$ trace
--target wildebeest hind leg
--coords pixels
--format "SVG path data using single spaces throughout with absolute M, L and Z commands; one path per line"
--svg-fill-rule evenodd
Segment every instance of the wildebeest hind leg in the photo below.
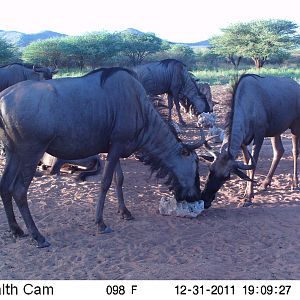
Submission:
M 116 188 L 116 190 L 119 206 L 118 212 L 120 213 L 122 218 L 126 220 L 130 220 L 134 218 L 133 217 L 130 212 L 125 205 L 122 188 L 124 177 L 122 169 L 120 163 L 120 161 L 118 161 L 118 162 L 115 169 L 114 176 L 114 180 Z
M 5 169 L 2 176 L 0 184 L 0 193 L 8 220 L 9 227 L 14 237 L 22 237 L 26 236 L 16 221 L 12 203 L 12 194 L 11 187 L 15 178 L 18 168 L 18 160 L 16 156 L 11 154 L 7 149 L 6 152 L 6 164 Z
M 294 164 L 293 173 L 292 190 L 299 190 L 298 178 L 298 174 L 297 169 L 298 164 L 297 162 L 299 154 L 299 136 L 298 134 L 296 135 L 292 130 L 292 135 L 293 153 L 293 158 Z
M 42 154 L 38 158 L 28 157 L 25 159 L 20 158 L 20 167 L 18 170 L 17 175 L 15 181 L 13 185 L 12 194 L 15 201 L 17 205 L 28 230 L 30 234 L 37 242 L 39 248 L 48 247 L 50 244 L 38 230 L 34 222 L 29 209 L 27 199 L 27 192 L 32 179 L 35 173 L 35 171 Z
M 276 135 L 278 136 L 271 137 L 271 141 L 273 150 L 273 157 L 271 166 L 265 179 L 262 183 L 261 186 L 262 190 L 266 190 L 269 185 L 271 184 L 272 178 L 279 162 L 281 158 L 284 153 L 284 149 L 280 135 Z

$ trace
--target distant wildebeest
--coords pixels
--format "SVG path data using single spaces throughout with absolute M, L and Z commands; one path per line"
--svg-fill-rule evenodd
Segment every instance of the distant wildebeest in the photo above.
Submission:
M 0 91 L 2 91 L 8 87 L 17 83 L 18 82 L 28 80 L 35 80 L 52 79 L 53 74 L 57 73 L 57 69 L 46 67 L 40 67 L 29 64 L 13 63 L 0 67 Z
M 260 150 L 265 137 L 272 137 L 273 155 L 273 161 L 269 172 L 263 184 L 263 188 L 270 184 L 272 177 L 283 152 L 283 148 L 280 136 L 286 129 L 291 129 L 294 161 L 293 188 L 298 188 L 297 159 L 299 153 L 298 146 L 300 131 L 300 87 L 298 83 L 290 78 L 270 77 L 262 77 L 255 75 L 249 74 L 241 77 L 235 89 L 232 100 L 231 120 L 228 126 L 224 143 L 221 148 L 221 152 L 214 156 L 214 160 L 210 167 L 210 172 L 202 196 L 206 208 L 210 207 L 211 203 L 214 199 L 217 192 L 233 172 L 242 178 L 247 180 L 247 186 L 245 192 L 246 197 L 244 206 L 250 205 L 254 196 L 253 189 L 253 183 L 254 173 Z M 242 146 L 245 162 L 251 161 L 251 165 L 245 165 L 236 161 L 239 152 Z M 247 147 L 253 140 L 252 158 L 248 151 Z M 243 173 L 240 169 L 249 170 L 249 176 Z
M 70 166 L 71 166 L 72 170 L 79 170 L 77 166 L 86 168 L 84 169 L 86 170 L 79 169 L 82 171 L 78 176 L 78 180 L 85 181 L 86 177 L 91 176 L 93 176 L 99 174 L 101 170 L 101 161 L 99 155 L 96 155 L 90 156 L 86 158 L 74 160 L 65 160 L 54 157 L 47 153 L 45 153 L 41 159 L 42 167 L 46 168 L 50 167 L 50 174 L 53 175 L 60 175 L 60 170 L 62 166 L 66 164 Z
M 212 111 L 212 105 L 209 104 L 204 94 L 199 89 L 196 82 L 189 72 L 186 66 L 180 61 L 173 59 L 166 59 L 164 60 L 137 66 L 133 69 L 137 74 L 138 78 L 143 85 L 148 95 L 153 96 L 166 93 L 168 94 L 168 105 L 169 113 L 168 117 L 170 121 L 173 105 L 175 104 L 180 123 L 185 124 L 180 112 L 180 100 L 186 97 L 196 114 L 199 114 L 203 112 L 208 112 Z
M 0 184 L 0 193 L 7 216 L 10 229 L 15 236 L 24 236 L 23 230 L 18 225 L 13 211 L 12 198 L 13 197 L 21 213 L 30 234 L 37 242 L 39 247 L 46 247 L 50 244 L 38 230 L 31 215 L 27 201 L 27 192 L 39 161 L 45 152 L 57 157 L 70 160 L 84 158 L 101 153 L 108 153 L 103 172 L 103 178 L 96 210 L 96 223 L 100 233 L 110 232 L 103 219 L 103 209 L 107 192 L 111 184 L 114 172 L 121 216 L 126 219 L 132 219 L 131 214 L 125 205 L 122 190 L 123 174 L 120 167 L 119 159 L 127 157 L 134 153 L 139 153 L 139 159 L 156 171 L 159 178 L 169 178 L 166 183 L 174 193 L 177 200 L 196 201 L 201 195 L 198 168 L 198 158 L 194 150 L 203 144 L 203 140 L 191 145 L 182 143 L 175 135 L 153 106 L 140 82 L 135 78 L 133 73 L 125 69 L 117 68 L 105 68 L 91 72 L 83 77 L 73 78 L 64 78 L 46 81 L 28 81 L 20 82 L 0 93 L 0 122 L 1 134 L 7 155 L 6 165 Z
M 40 67 L 30 64 L 12 63 L 6 65 L 0 66 L 0 92 L 12 85 L 16 84 L 18 82 L 28 80 L 45 80 L 52 79 L 52 76 L 59 71 L 54 68 L 44 67 Z M 0 149 L 1 155 L 5 155 L 2 144 L 0 141 Z
M 216 103 L 214 102 L 213 101 L 212 96 L 211 89 L 209 84 L 205 82 L 201 82 L 194 77 L 196 76 L 191 75 L 194 80 L 195 80 L 199 90 L 206 98 L 211 109 L 211 113 L 213 109 L 213 105 Z M 180 103 L 185 109 L 186 113 L 190 113 L 190 117 L 192 117 L 193 107 L 190 102 L 187 98 L 182 98 L 184 99 L 180 99 Z

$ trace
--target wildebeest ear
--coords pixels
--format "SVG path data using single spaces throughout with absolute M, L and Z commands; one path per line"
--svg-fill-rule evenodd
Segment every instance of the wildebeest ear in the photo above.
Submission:
M 212 162 L 216 159 L 212 156 L 204 155 L 199 155 L 200 160 L 201 159 L 205 159 L 203 160 L 210 162 Z
M 242 179 L 248 181 L 252 181 L 253 183 L 253 180 L 248 177 L 245 173 L 236 168 L 235 167 L 232 171 L 232 172 Z

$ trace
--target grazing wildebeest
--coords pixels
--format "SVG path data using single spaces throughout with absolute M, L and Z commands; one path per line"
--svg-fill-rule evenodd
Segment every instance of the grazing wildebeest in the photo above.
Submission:
M 200 92 L 201 93 L 205 96 L 212 112 L 213 108 L 213 105 L 216 103 L 214 102 L 213 102 L 211 90 L 210 86 L 207 82 L 203 83 L 201 82 L 192 75 L 191 75 L 192 77 L 195 81 Z M 180 99 L 180 103 L 185 109 L 186 113 L 189 113 L 191 118 L 192 116 L 193 110 L 193 106 L 187 98 L 182 98 L 184 99 Z
M 206 208 L 210 207 L 211 203 L 214 199 L 217 192 L 225 181 L 229 179 L 232 172 L 247 180 L 247 186 L 245 192 L 246 197 L 244 206 L 251 205 L 253 196 L 253 181 L 255 168 L 263 141 L 265 137 L 272 137 L 272 142 L 274 153 L 272 165 L 263 186 L 267 186 L 270 182 L 283 151 L 280 135 L 288 129 L 291 129 L 293 149 L 294 167 L 293 186 L 295 189 L 298 185 L 297 165 L 298 149 L 298 144 L 300 132 L 300 87 L 298 83 L 290 78 L 272 77 L 261 77 L 256 75 L 248 74 L 241 77 L 235 89 L 232 100 L 231 120 L 228 127 L 224 144 L 222 145 L 221 152 L 214 156 L 214 160 L 210 167 L 210 172 L 202 196 Z M 235 160 L 242 146 L 245 161 L 252 160 L 252 165 L 243 165 Z M 247 151 L 247 147 L 253 140 L 252 155 Z M 243 173 L 240 169 L 249 170 L 249 176 Z
M 96 210 L 96 222 L 100 233 L 110 232 L 109 228 L 105 224 L 103 218 L 103 211 L 106 195 L 111 183 L 114 172 L 121 215 L 127 219 L 133 218 L 125 205 L 121 187 L 123 179 L 119 159 L 127 157 L 133 153 L 140 152 L 140 158 L 145 164 L 149 164 L 153 171 L 157 171 L 157 176 L 161 178 L 168 177 L 166 184 L 172 189 L 177 200 L 195 201 L 199 199 L 200 193 L 198 166 L 198 158 L 194 149 L 204 144 L 202 140 L 190 146 L 179 141 L 153 106 L 140 82 L 134 77 L 132 72 L 119 68 L 109 68 L 96 70 L 82 77 L 76 78 L 64 78 L 46 81 L 28 81 L 20 82 L 0 93 L 0 123 L 1 133 L 7 155 L 6 165 L 0 184 L 0 193 L 7 216 L 10 229 L 15 236 L 20 236 L 24 234 L 16 221 L 12 204 L 13 197 L 21 213 L 30 234 L 37 242 L 39 247 L 49 246 L 48 242 L 38 230 L 29 211 L 27 200 L 27 191 L 41 157 L 46 152 L 56 157 L 69 160 L 85 158 L 100 153 L 108 153 L 103 172 L 103 178 Z
M 137 73 L 138 78 L 143 85 L 147 93 L 151 96 L 167 93 L 168 95 L 168 105 L 169 113 L 168 117 L 170 121 L 173 104 L 174 102 L 177 111 L 180 123 L 185 125 L 180 112 L 180 100 L 186 97 L 196 114 L 199 114 L 203 112 L 210 112 L 212 109 L 205 96 L 199 89 L 194 79 L 188 71 L 187 67 L 180 61 L 173 59 L 166 59 L 161 61 L 153 62 L 135 67 L 133 70 Z
M 75 160 L 68 160 L 60 159 L 56 157 L 54 157 L 47 153 L 45 153 L 41 159 L 42 167 L 46 168 L 50 167 L 50 174 L 53 175 L 60 175 L 60 170 L 62 166 L 66 164 L 72 166 L 73 171 L 78 170 L 78 166 L 83 167 L 86 169 L 78 175 L 78 180 L 85 181 L 86 177 L 91 176 L 93 176 L 99 174 L 101 170 L 101 161 L 99 155 L 96 155 L 90 156 L 86 158 Z
M 56 69 L 45 67 L 39 67 L 34 65 L 17 63 L 13 63 L 0 67 L 0 91 L 1 91 L 14 84 L 21 81 L 30 80 L 35 80 L 52 79 L 53 74 L 57 73 Z

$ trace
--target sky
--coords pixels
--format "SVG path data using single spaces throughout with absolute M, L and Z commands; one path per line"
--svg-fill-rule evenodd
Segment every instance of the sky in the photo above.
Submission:
M 246 22 L 258 19 L 283 19 L 295 22 L 300 27 L 299 0 L 198 0 L 79 0 L 51 0 L 47 1 L 35 0 L 0 0 L 1 7 L 0 30 L 10 30 L 28 33 L 35 33 L 46 30 L 50 30 L 71 35 L 78 35 L 90 32 L 106 30 L 110 32 L 121 31 L 131 27 L 144 32 L 153 32 L 160 38 L 174 42 L 198 42 L 220 33 L 220 29 L 237 22 Z

